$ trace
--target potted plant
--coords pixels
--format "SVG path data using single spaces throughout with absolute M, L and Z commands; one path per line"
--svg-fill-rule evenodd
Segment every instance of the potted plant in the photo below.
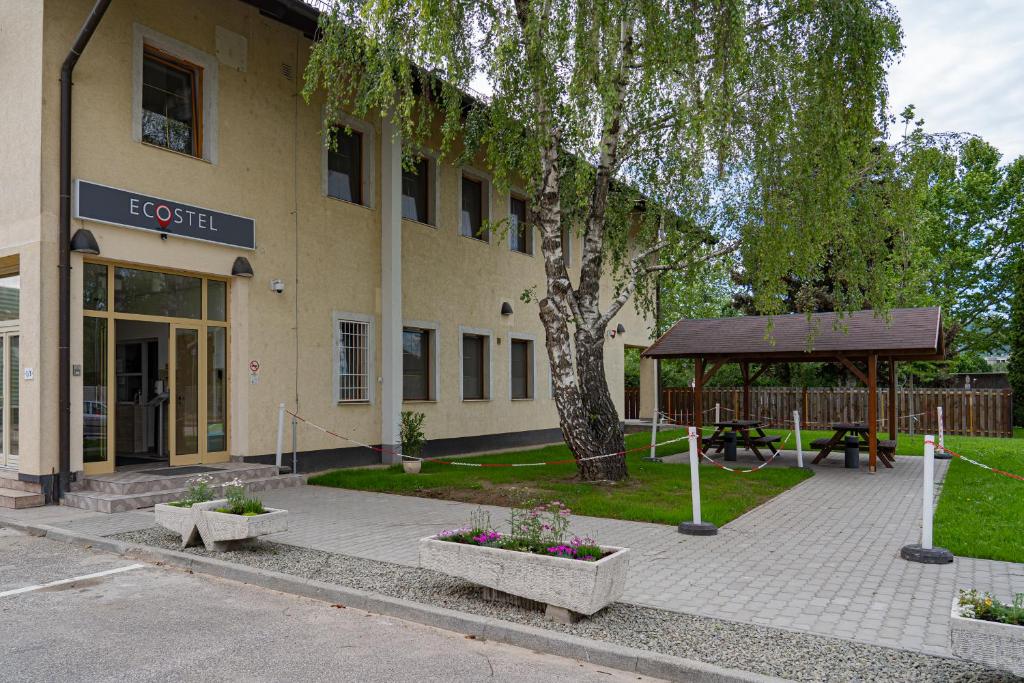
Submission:
M 423 424 L 426 416 L 422 412 L 402 411 L 401 416 L 400 427 L 401 449 L 403 470 L 410 474 L 418 474 L 421 470 L 421 460 L 420 456 L 426 443 L 426 439 L 423 430 Z
M 220 550 L 228 549 L 233 542 L 254 538 L 265 535 L 286 531 L 288 527 L 286 510 L 266 508 L 258 498 L 247 496 L 243 483 L 237 479 L 225 485 L 225 498 L 192 505 L 192 513 L 195 526 L 207 549 Z
M 591 538 L 568 537 L 570 510 L 557 500 L 528 509 L 513 509 L 509 521 L 510 532 L 503 533 L 491 527 L 488 513 L 478 512 L 465 527 L 445 531 L 420 540 L 419 563 L 421 567 L 464 579 L 487 588 L 527 600 L 546 604 L 546 618 L 565 623 L 575 621 L 582 615 L 591 615 L 621 597 L 625 587 L 629 558 L 629 548 L 600 545 Z
M 210 478 L 206 475 L 199 475 L 189 480 L 186 485 L 186 496 L 180 500 L 167 503 L 159 503 L 154 506 L 155 520 L 158 525 L 176 533 L 182 537 L 183 547 L 189 545 L 195 541 L 194 535 L 195 529 L 191 509 L 196 504 L 205 503 L 213 499 L 213 490 L 210 484 Z
M 991 667 L 1006 670 L 1018 675 L 1024 675 L 1024 593 L 1017 593 L 1011 604 L 1004 604 L 988 593 L 980 594 L 975 590 L 961 590 L 953 602 L 951 618 L 951 649 L 956 656 Z

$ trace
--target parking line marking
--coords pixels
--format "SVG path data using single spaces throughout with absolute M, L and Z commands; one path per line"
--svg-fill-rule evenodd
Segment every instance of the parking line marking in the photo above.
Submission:
M 85 580 L 125 572 L 147 566 L 144 564 L 133 564 L 99 572 L 62 580 L 0 592 L 0 598 L 35 591 Z

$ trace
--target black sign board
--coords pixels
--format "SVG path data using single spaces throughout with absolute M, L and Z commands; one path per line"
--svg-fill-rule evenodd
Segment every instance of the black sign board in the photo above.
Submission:
M 251 219 L 102 185 L 78 179 L 76 185 L 74 217 L 89 220 L 248 249 L 255 249 L 255 220 Z

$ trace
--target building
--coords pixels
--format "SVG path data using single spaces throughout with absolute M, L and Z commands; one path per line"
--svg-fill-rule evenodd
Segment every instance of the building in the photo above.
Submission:
M 558 419 L 551 396 L 543 331 L 534 306 L 519 302 L 523 290 L 544 283 L 543 264 L 529 228 L 504 236 L 476 233 L 484 219 L 523 214 L 522 196 L 496 191 L 483 165 L 461 168 L 426 156 L 415 174 L 401 170 L 399 141 L 387 121 L 345 119 L 352 131 L 333 153 L 324 147 L 320 105 L 298 95 L 317 11 L 299 0 L 185 0 L 173 3 L 113 0 L 74 68 L 70 144 L 71 208 L 69 243 L 60 238 L 61 66 L 92 8 L 94 0 L 1 0 L 0 82 L 8 96 L 0 104 L 2 175 L 0 181 L 0 343 L 2 347 L 2 487 L 19 486 L 57 498 L 61 473 L 76 479 L 155 462 L 173 467 L 243 459 L 267 462 L 276 449 L 279 404 L 354 441 L 345 441 L 308 428 L 297 433 L 300 470 L 381 462 L 381 453 L 355 444 L 395 445 L 399 411 L 422 410 L 434 452 L 461 453 L 559 440 Z M 69 446 L 61 448 L 60 253 L 70 242 Z M 607 341 L 608 374 L 621 415 L 623 397 L 623 345 L 647 346 L 650 326 L 631 305 L 617 320 L 626 331 Z M 566 235 L 571 268 L 578 273 L 578 239 Z

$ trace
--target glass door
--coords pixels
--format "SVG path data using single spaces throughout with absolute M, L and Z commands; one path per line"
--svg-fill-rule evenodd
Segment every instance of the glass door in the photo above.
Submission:
M 19 410 L 20 378 L 20 337 L 16 331 L 0 332 L 0 466 L 14 468 L 18 467 L 20 408 Z
M 170 330 L 170 387 L 169 414 L 171 427 L 169 431 L 170 465 L 174 466 L 200 463 L 201 458 L 200 435 L 200 410 L 202 386 L 200 382 L 202 361 L 200 328 L 173 323 Z

